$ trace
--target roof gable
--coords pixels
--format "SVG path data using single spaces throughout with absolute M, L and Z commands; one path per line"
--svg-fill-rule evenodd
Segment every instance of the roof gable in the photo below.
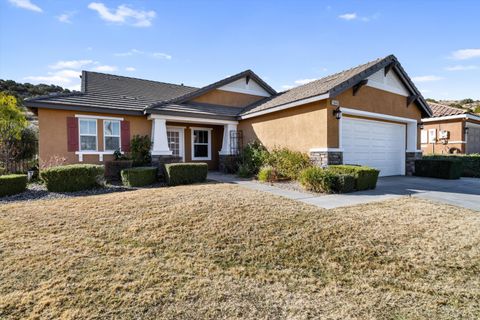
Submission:
M 256 81 L 251 79 L 247 77 L 243 77 L 217 88 L 220 90 L 239 93 L 253 95 L 257 96 L 268 97 L 273 95 L 269 92 Z
M 394 86 L 398 79 L 408 91 L 409 95 L 415 97 L 415 101 L 425 115 L 431 115 L 431 110 L 419 91 L 415 86 L 394 55 L 390 55 L 384 58 L 380 58 L 375 60 L 341 72 L 327 76 L 323 78 L 281 93 L 246 107 L 242 113 L 243 116 L 254 114 L 258 112 L 266 113 L 266 110 L 282 106 L 293 103 L 296 104 L 305 99 L 311 99 L 315 97 L 329 98 L 333 98 L 360 83 L 362 80 L 367 79 L 378 72 L 384 72 L 389 73 L 394 70 L 396 78 L 392 78 L 383 81 L 385 85 Z
M 234 87 L 239 85 L 238 79 L 239 80 L 245 79 L 246 84 L 245 87 L 249 87 L 248 83 L 253 81 L 266 92 L 270 95 L 275 95 L 277 92 L 251 70 L 247 70 L 232 76 L 226 78 L 191 92 L 179 97 L 170 100 L 157 102 L 149 106 L 149 108 L 154 108 L 165 104 L 174 103 L 181 103 L 190 101 L 206 93 L 216 89 L 224 88 L 231 89 L 225 91 L 231 91 Z

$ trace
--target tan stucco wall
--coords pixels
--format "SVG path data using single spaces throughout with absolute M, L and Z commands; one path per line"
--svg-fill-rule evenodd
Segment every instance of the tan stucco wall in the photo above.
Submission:
M 329 99 L 272 113 L 249 119 L 241 120 L 238 129 L 243 131 L 245 144 L 255 139 L 260 141 L 269 148 L 276 146 L 282 146 L 307 153 L 310 148 L 339 148 L 339 122 L 333 114 L 334 107 Z M 421 120 L 421 110 L 414 104 L 406 107 L 407 97 L 369 87 L 363 86 L 354 97 L 351 88 L 333 99 L 339 101 L 342 107 L 407 118 Z M 418 136 L 418 150 L 420 147 L 420 130 Z
M 207 162 L 209 169 L 218 169 L 219 151 L 221 150 L 223 137 L 223 126 L 209 125 L 187 123 L 167 122 L 167 126 L 184 127 L 185 151 L 185 162 Z M 213 129 L 211 132 L 212 143 L 211 150 L 211 159 L 213 160 L 207 161 L 203 160 L 199 161 L 192 161 L 192 149 L 191 128 L 193 127 L 209 128 Z
M 421 145 L 423 153 L 426 154 L 448 154 L 450 148 L 455 148 L 459 149 L 463 154 L 465 151 L 465 144 L 459 143 L 451 143 L 445 144 L 441 143 L 438 139 L 440 129 L 441 130 L 445 130 L 450 132 L 450 137 L 448 141 L 465 141 L 464 130 L 464 121 L 461 119 L 456 119 L 452 120 L 448 120 L 424 123 L 424 130 L 426 130 L 428 137 L 428 129 L 436 129 L 437 139 L 437 143 L 429 143 Z
M 266 97 L 233 92 L 220 90 L 215 89 L 192 100 L 192 101 L 202 103 L 214 104 L 226 106 L 239 107 L 244 107 L 252 103 L 260 100 Z
M 67 163 L 78 163 L 78 156 L 73 152 L 68 152 L 67 139 L 67 117 L 74 117 L 76 114 L 81 115 L 88 115 L 112 117 L 118 117 L 130 122 L 130 135 L 146 135 L 150 136 L 151 132 L 151 122 L 144 116 L 134 116 L 110 114 L 105 114 L 86 112 L 80 112 L 63 110 L 43 109 L 38 109 L 39 133 L 39 149 L 40 165 L 55 156 L 66 158 Z M 98 142 L 98 150 L 103 151 L 103 120 L 97 120 Z M 98 155 L 85 155 L 82 163 L 101 163 L 98 159 Z M 112 158 L 112 156 L 104 156 L 104 161 Z
M 322 147 L 326 145 L 328 136 L 326 123 L 327 114 L 326 101 L 320 101 L 292 108 L 240 121 L 237 129 L 243 131 L 243 142 L 245 146 L 250 141 L 258 140 L 268 148 L 281 147 L 286 147 L 292 150 L 307 152 L 310 148 L 317 147 Z

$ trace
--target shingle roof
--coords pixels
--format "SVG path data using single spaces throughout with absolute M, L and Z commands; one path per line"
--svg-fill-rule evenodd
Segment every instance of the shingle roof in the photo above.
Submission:
M 231 107 L 207 104 L 193 103 L 188 104 L 168 104 L 160 106 L 155 107 L 154 109 L 150 109 L 148 113 L 163 114 L 167 115 L 190 116 L 195 116 L 205 118 L 221 119 L 230 120 L 236 120 L 238 115 L 242 109 L 237 107 Z
M 68 105 L 94 109 L 96 108 L 116 110 L 124 110 L 142 113 L 145 107 L 158 101 L 169 100 L 186 94 L 198 90 L 198 88 L 181 85 L 167 83 L 120 76 L 86 71 L 82 71 L 82 92 L 37 97 L 26 100 L 26 105 L 33 107 L 45 104 L 63 106 Z
M 430 113 L 427 103 L 423 99 L 420 93 L 401 66 L 395 56 L 391 55 L 386 57 L 377 59 L 350 69 L 339 72 L 301 86 L 299 86 L 252 104 L 244 109 L 241 115 L 248 115 L 257 112 L 266 110 L 304 99 L 322 95 L 328 93 L 333 97 L 352 87 L 362 80 L 390 64 L 394 63 L 395 67 L 414 92 L 418 95 L 420 102 L 425 110 L 426 115 Z
M 468 113 L 468 111 L 466 110 L 461 109 L 449 106 L 436 103 L 429 102 L 429 105 L 433 113 L 432 117 L 439 117 L 456 115 L 460 115 Z

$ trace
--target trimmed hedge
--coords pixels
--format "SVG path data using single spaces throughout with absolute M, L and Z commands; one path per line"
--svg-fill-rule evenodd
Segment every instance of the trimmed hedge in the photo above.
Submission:
M 310 167 L 303 170 L 300 174 L 299 180 L 302 185 L 306 189 L 311 191 L 318 192 L 332 193 L 338 180 L 336 174 L 328 170 L 326 170 L 320 167 Z
M 207 179 L 208 167 L 206 163 L 171 163 L 169 164 L 165 164 L 165 177 L 167 184 L 171 186 L 203 182 Z
M 69 165 L 53 167 L 47 169 L 41 170 L 40 174 L 41 178 L 45 183 L 47 190 L 54 192 L 72 192 L 91 189 L 95 188 L 101 185 L 101 181 L 103 180 L 104 172 L 104 167 L 100 165 L 84 164 L 72 164 L 74 165 Z
M 133 160 L 112 160 L 110 161 L 106 161 L 105 164 L 105 178 L 109 181 L 121 181 L 121 171 L 125 169 L 131 168 L 133 164 Z
M 453 159 L 423 159 L 415 161 L 415 175 L 423 177 L 429 177 L 445 179 L 458 179 L 462 176 L 463 166 L 460 160 L 451 158 Z
M 19 174 L 12 174 L 10 175 L 4 175 L 0 176 L 0 197 L 17 194 L 25 191 L 27 183 L 27 175 Z
M 328 167 L 329 170 L 338 174 L 342 174 L 353 175 L 355 179 L 355 189 L 358 191 L 371 189 L 375 189 L 380 171 L 376 169 L 365 166 L 343 165 L 333 165 Z
M 157 179 L 157 167 L 136 167 L 122 170 L 121 173 L 122 183 L 127 186 L 134 187 L 138 187 L 153 184 Z
M 429 155 L 423 156 L 423 159 L 456 159 L 461 161 L 463 165 L 463 169 L 462 176 L 467 177 L 475 177 L 480 178 L 480 154 L 468 154 L 466 155 Z
M 350 174 L 336 174 L 336 179 L 334 184 L 334 188 L 335 192 L 340 193 L 346 193 L 353 192 L 355 189 L 356 179 L 355 181 L 355 176 Z

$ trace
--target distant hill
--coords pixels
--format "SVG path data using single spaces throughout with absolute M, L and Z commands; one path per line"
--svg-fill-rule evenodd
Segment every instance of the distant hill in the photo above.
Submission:
M 23 99 L 36 96 L 52 94 L 53 93 L 69 93 L 70 91 L 59 86 L 53 85 L 39 84 L 35 85 L 28 83 L 18 83 L 12 80 L 4 80 L 0 79 L 0 92 L 4 92 L 17 98 L 20 107 L 23 108 L 28 120 L 35 126 L 37 126 L 37 117 L 32 113 L 24 108 L 23 107 Z
M 480 113 L 480 100 L 475 100 L 468 98 L 460 100 L 437 100 L 430 98 L 425 99 L 429 102 L 432 102 L 442 104 L 461 109 L 467 110 L 474 113 Z
M 23 106 L 23 99 L 25 98 L 43 95 L 47 95 L 53 93 L 68 93 L 71 91 L 55 85 L 38 84 L 36 85 L 28 83 L 18 83 L 12 80 L 4 80 L 0 79 L 0 92 L 5 92 L 16 97 Z

